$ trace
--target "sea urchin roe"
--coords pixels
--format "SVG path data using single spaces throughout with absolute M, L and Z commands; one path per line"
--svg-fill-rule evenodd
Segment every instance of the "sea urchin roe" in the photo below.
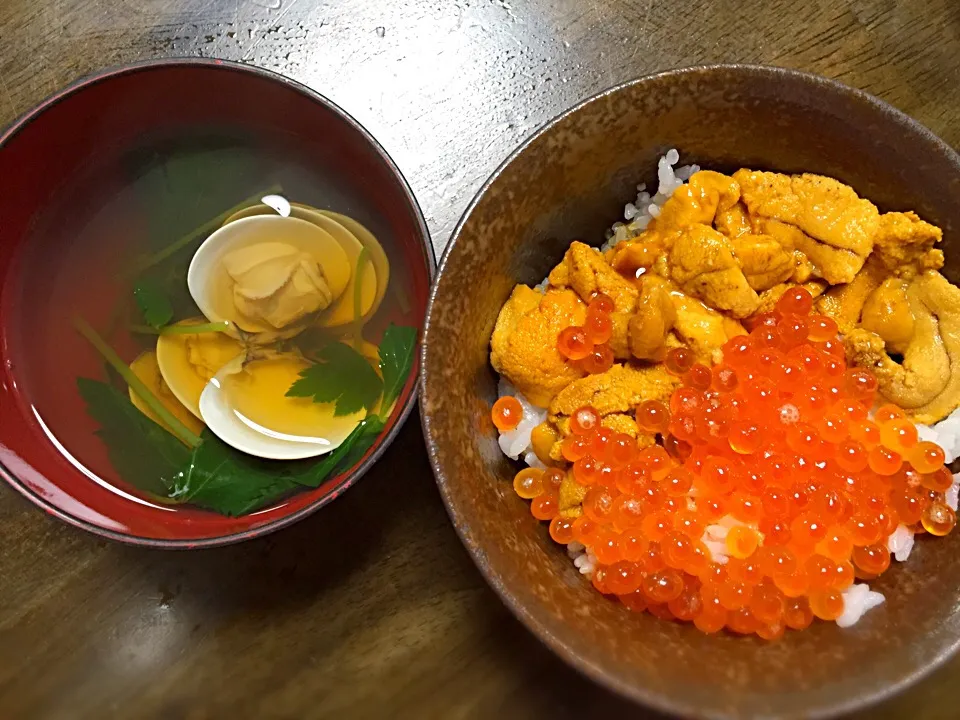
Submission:
M 641 401 L 634 413 L 640 431 L 662 436 L 662 444 L 640 450 L 632 437 L 602 426 L 595 408 L 582 406 L 570 418 L 570 433 L 561 443 L 562 456 L 573 465 L 566 481 L 575 483 L 582 495 L 582 514 L 574 519 L 559 514 L 558 495 L 564 476 L 561 470 L 521 472 L 514 483 L 521 497 L 532 497 L 531 513 L 550 522 L 549 535 L 562 545 L 575 541 L 585 546 L 594 586 L 636 612 L 648 611 L 660 619 L 691 622 L 703 632 L 734 631 L 776 640 L 788 628 L 801 631 L 817 618 L 831 622 L 844 614 L 844 592 L 858 578 L 874 578 L 890 568 L 889 538 L 902 524 L 937 537 L 953 531 L 957 515 L 943 500 L 953 481 L 939 446 L 919 440 L 916 428 L 897 407 L 886 406 L 867 419 L 877 389 L 876 378 L 867 370 L 846 368 L 835 322 L 809 313 L 812 302 L 806 290 L 794 289 L 784 295 L 776 310 L 749 324 L 751 335 L 732 338 L 723 346 L 723 361 L 712 368 L 698 363 L 688 348 L 672 349 L 665 358 L 666 370 L 683 381 L 668 401 Z
M 552 464 L 551 452 L 560 435 L 549 422 L 542 422 L 532 429 L 530 439 L 530 445 L 537 458 L 544 464 Z

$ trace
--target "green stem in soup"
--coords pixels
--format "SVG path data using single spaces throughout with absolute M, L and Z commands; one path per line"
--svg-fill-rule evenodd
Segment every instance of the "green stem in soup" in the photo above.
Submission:
M 355 274 L 355 281 L 353 291 L 354 314 L 353 329 L 353 341 L 355 348 L 359 351 L 362 347 L 363 340 L 361 335 L 363 323 L 362 305 L 363 271 L 368 260 L 369 253 L 368 248 L 364 246 L 358 256 Z
M 219 227 L 228 217 L 249 206 L 259 203 L 263 196 L 280 193 L 283 189 L 279 184 L 275 184 L 247 198 L 183 236 L 162 250 L 144 258 L 135 264 L 132 273 L 137 274 L 164 261 L 192 243 L 200 237 L 204 237 Z
M 405 315 L 410 312 L 410 303 L 407 295 L 402 285 L 398 283 L 394 283 L 392 287 L 394 294 L 400 308 L 401 313 Z
M 164 406 L 139 378 L 131 371 L 129 367 L 90 325 L 82 317 L 75 317 L 74 324 L 79 333 L 85 337 L 104 359 L 123 379 L 129 386 L 157 416 L 161 418 L 174 433 L 186 444 L 191 447 L 197 447 L 201 442 L 201 438 L 190 430 Z
M 417 329 L 413 327 L 391 325 L 385 331 L 379 347 L 380 367 L 383 383 L 383 393 L 381 414 L 384 418 L 388 417 L 405 385 L 411 370 L 416 349 Z
M 189 325 L 169 325 L 159 328 L 143 325 L 133 325 L 129 327 L 130 331 L 139 334 L 162 335 L 186 335 L 219 332 L 227 332 L 230 327 L 230 323 L 226 321 L 201 324 Z

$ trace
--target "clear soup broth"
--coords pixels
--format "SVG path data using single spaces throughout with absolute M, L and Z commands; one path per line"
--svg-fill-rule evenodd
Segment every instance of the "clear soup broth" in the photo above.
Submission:
M 399 244 L 359 178 L 320 155 L 307 156 L 281 139 L 271 142 L 217 132 L 147 140 L 103 156 L 64 184 L 35 223 L 18 262 L 11 347 L 19 389 L 46 434 L 68 460 L 88 478 L 140 503 L 202 509 L 233 516 L 255 512 L 301 490 L 317 487 L 352 467 L 377 440 L 415 371 L 414 356 L 429 280 L 421 255 Z M 188 268 L 202 244 L 213 258 L 188 281 Z M 261 197 L 272 197 L 279 210 L 262 206 Z M 283 200 L 295 204 L 285 217 Z

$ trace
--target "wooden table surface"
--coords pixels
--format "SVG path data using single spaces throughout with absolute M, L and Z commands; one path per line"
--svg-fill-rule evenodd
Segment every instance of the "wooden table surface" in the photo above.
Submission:
M 343 498 L 291 529 L 238 546 L 192 553 L 143 550 L 105 542 L 48 518 L 4 486 L 0 495 L 0 718 L 64 718 L 591 717 L 610 711 L 653 718 L 593 685 L 557 660 L 508 613 L 474 568 L 449 523 L 432 478 L 415 416 L 375 469 Z M 655 70 L 701 63 L 734 61 L 782 65 L 818 72 L 872 92 L 917 118 L 955 147 L 960 146 L 960 2 L 948 0 L 385 0 L 0 0 L 0 124 L 6 123 L 69 81 L 103 67 L 145 58 L 181 55 L 229 58 L 273 69 L 308 84 L 346 108 L 382 142 L 409 180 L 423 208 L 439 255 L 466 204 L 492 170 L 530 132 L 563 109 L 604 88 Z M 861 718 L 956 718 L 957 659 L 913 689 Z

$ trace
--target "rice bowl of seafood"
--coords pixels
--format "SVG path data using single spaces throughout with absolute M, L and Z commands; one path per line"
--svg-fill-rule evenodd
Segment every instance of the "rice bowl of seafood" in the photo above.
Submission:
M 942 423 L 948 435 L 960 402 L 960 290 L 942 276 L 941 230 L 910 212 L 879 213 L 874 205 L 832 178 L 739 170 L 730 176 L 688 165 L 674 170 L 680 154 L 673 148 L 659 160 L 657 193 L 651 197 L 643 184 L 600 250 L 576 241 L 537 289 L 518 284 L 499 314 L 491 339 L 491 364 L 501 377 L 491 414 L 504 454 L 527 465 L 514 477 L 514 487 L 595 588 L 637 611 L 691 623 L 707 633 L 725 629 L 775 640 L 788 628 L 803 630 L 816 618 L 850 626 L 885 599 L 868 585 L 896 560 L 907 561 L 916 536 L 942 537 L 956 525 L 958 479 L 945 466 L 958 454 L 954 441 L 939 438 Z
M 653 76 L 602 94 L 554 121 L 520 148 L 493 176 L 465 216 L 443 261 L 430 305 L 423 358 L 426 382 L 421 410 L 435 472 L 455 524 L 481 570 L 521 619 L 563 658 L 618 692 L 684 716 L 825 716 L 886 695 L 918 675 L 918 665 L 898 649 L 910 644 L 923 672 L 944 659 L 960 638 L 951 598 L 960 593 L 960 575 L 953 563 L 958 487 L 952 464 L 960 452 L 960 301 L 955 258 L 957 219 L 944 187 L 916 175 L 918 167 L 937 168 L 948 186 L 960 167 L 953 151 L 872 98 L 803 74 L 756 68 L 715 66 Z M 884 166 L 868 149 L 881 140 L 852 130 L 867 121 L 878 136 L 907 133 L 918 163 L 903 149 Z M 469 400 L 461 410 L 436 392 L 441 352 L 451 344 L 462 350 L 442 371 L 446 382 L 464 382 Z M 467 275 L 481 281 L 485 295 L 463 285 Z M 737 83 L 743 95 L 724 94 L 727 83 Z

